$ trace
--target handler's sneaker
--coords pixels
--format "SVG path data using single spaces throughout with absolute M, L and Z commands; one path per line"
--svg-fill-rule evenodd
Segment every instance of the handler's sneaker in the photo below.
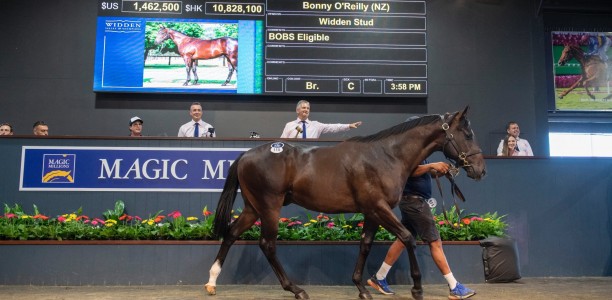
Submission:
M 393 295 L 396 293 L 390 289 L 386 281 L 386 279 L 378 280 L 377 279 L 375 275 L 371 277 L 373 278 L 368 279 L 367 282 L 369 285 L 383 294 L 388 295 Z
M 450 289 L 450 295 L 449 293 L 448 299 L 453 299 L 451 300 L 460 299 L 466 299 L 476 294 L 475 291 L 468 288 L 461 284 L 461 283 L 457 282 L 457 284 L 455 288 L 454 289 Z

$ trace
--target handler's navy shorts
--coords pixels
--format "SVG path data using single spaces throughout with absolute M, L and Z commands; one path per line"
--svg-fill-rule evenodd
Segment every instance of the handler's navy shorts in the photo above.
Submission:
M 436 228 L 431 209 L 425 199 L 422 197 L 414 195 L 404 195 L 401 199 L 399 206 L 401 212 L 402 218 L 401 222 L 411 233 L 415 238 L 419 236 L 423 242 L 430 243 L 440 239 L 439 231 Z

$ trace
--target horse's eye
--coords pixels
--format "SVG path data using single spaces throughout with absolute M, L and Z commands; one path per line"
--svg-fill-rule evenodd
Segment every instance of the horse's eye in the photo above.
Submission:
M 470 130 L 464 130 L 464 132 L 466 139 L 471 140 L 473 139 L 473 132 Z

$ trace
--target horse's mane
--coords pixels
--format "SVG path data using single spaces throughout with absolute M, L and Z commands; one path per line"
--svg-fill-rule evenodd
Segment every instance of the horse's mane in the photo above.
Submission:
M 419 126 L 424 125 L 430 124 L 435 122 L 441 120 L 440 115 L 429 115 L 407 121 L 404 122 L 374 134 L 366 136 L 358 136 L 350 138 L 345 141 L 348 141 L 366 143 L 377 141 L 394 135 L 400 134 L 408 130 Z

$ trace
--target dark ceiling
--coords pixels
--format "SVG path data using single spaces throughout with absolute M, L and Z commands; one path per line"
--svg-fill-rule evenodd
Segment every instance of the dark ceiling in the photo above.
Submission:
M 538 10 L 538 14 L 542 12 L 550 12 L 573 13 L 604 14 L 612 14 L 612 0 L 539 0 Z

